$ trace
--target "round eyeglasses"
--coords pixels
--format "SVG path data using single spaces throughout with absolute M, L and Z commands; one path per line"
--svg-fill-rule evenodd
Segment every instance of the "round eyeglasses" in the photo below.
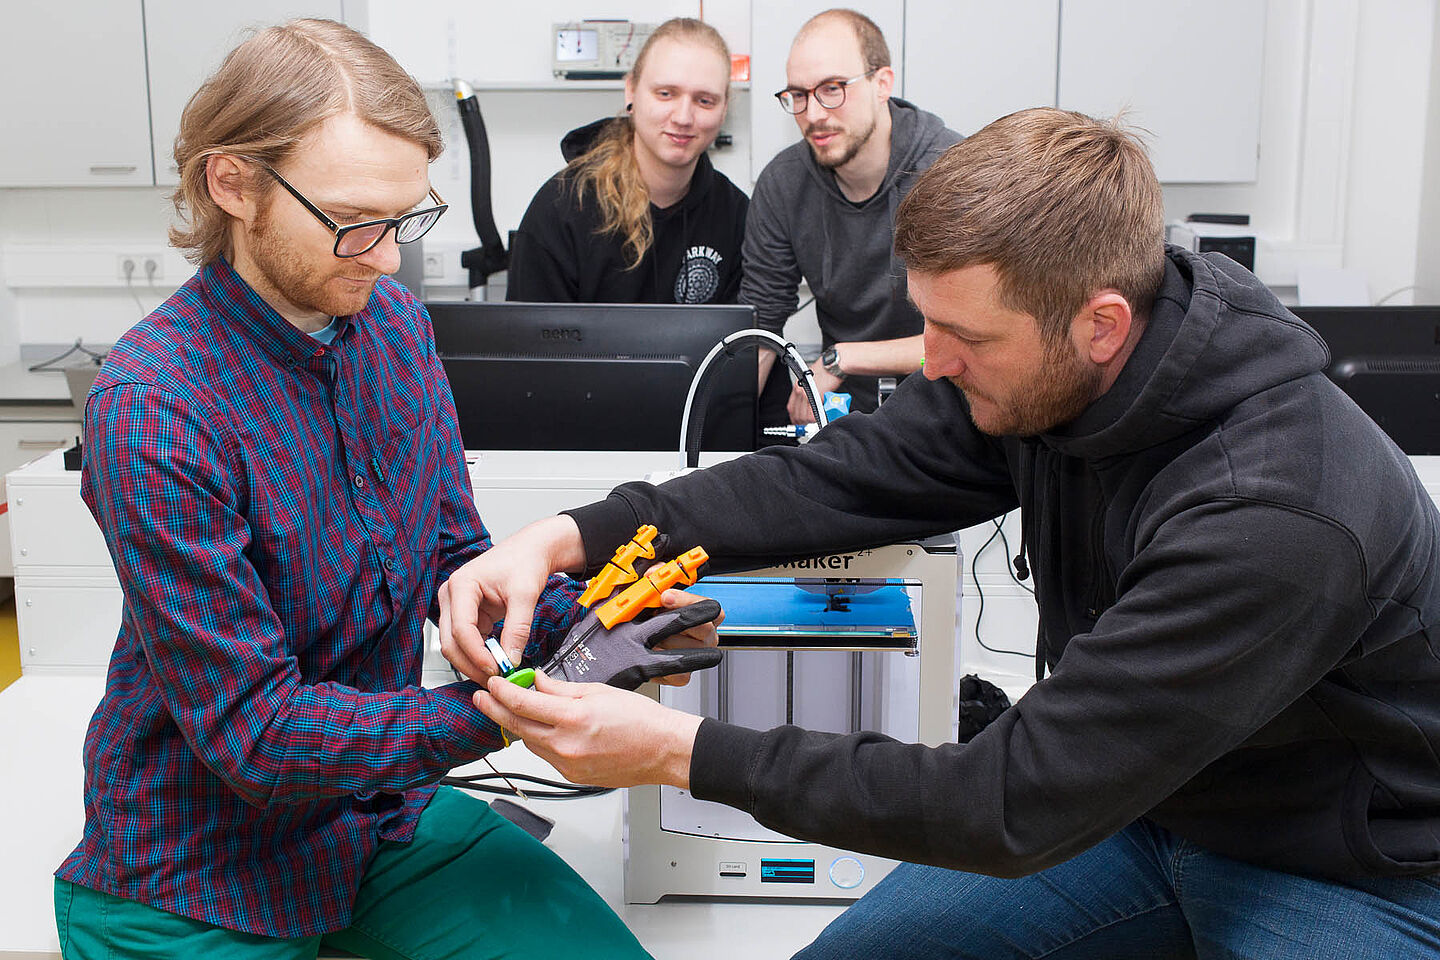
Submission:
M 434 206 L 413 211 L 396 218 L 381 218 L 341 226 L 325 214 L 268 164 L 261 164 L 266 171 L 313 215 L 335 235 L 334 255 L 339 258 L 354 258 L 364 254 L 378 245 L 390 229 L 394 228 L 396 242 L 402 244 L 418 240 L 431 229 L 448 207 L 432 186 L 428 194 L 435 202 Z
M 822 107 L 832 110 L 840 107 L 845 101 L 847 87 L 874 74 L 879 67 L 848 79 L 835 78 L 824 80 L 812 88 L 789 87 L 775 94 L 783 109 L 792 114 L 797 115 L 804 113 L 808 107 L 808 99 L 812 95 Z

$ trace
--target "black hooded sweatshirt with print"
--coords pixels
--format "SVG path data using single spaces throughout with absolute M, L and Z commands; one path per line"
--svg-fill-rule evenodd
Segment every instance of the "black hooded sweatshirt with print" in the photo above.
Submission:
M 737 298 L 741 274 L 741 253 L 748 200 L 744 193 L 713 167 L 707 154 L 701 154 L 685 196 L 678 203 L 663 209 L 651 205 L 654 241 L 638 265 L 629 269 L 622 235 L 600 232 L 600 211 L 595 197 L 588 191 L 581 192 L 567 170 L 561 170 L 543 185 L 532 200 L 512 240 L 506 300 L 532 302 L 647 303 L 733 303 Z M 562 141 L 562 153 L 568 162 L 589 149 L 610 119 L 604 119 L 569 132 Z

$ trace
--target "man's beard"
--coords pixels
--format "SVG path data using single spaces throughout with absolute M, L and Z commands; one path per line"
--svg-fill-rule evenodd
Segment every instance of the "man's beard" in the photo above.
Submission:
M 1003 406 L 983 423 L 976 416 L 971 402 L 971 419 L 981 432 L 994 436 L 1033 436 L 1049 431 L 1078 417 L 1096 397 L 1102 375 L 1100 369 L 1074 355 L 1067 340 L 1062 339 L 1053 345 L 1046 344 L 1044 359 L 1034 383 L 1012 390 Z M 953 378 L 952 382 L 970 399 L 971 391 Z M 994 397 L 980 395 L 993 407 Z
M 812 145 L 812 153 L 820 166 L 832 170 L 843 166 L 851 161 L 865 145 L 874 133 L 876 124 L 873 118 L 863 132 L 849 137 L 849 144 L 838 157 L 831 159 L 824 158 Z M 806 134 L 814 132 L 816 128 L 812 127 Z M 825 127 L 819 126 L 822 131 Z
M 295 307 L 319 312 L 327 316 L 350 316 L 363 310 L 373 290 L 373 279 L 370 287 L 351 290 L 327 289 L 327 283 L 336 276 L 360 275 L 374 272 L 357 263 L 351 271 L 335 272 L 335 266 L 344 261 L 331 257 L 329 263 L 318 266 L 309 262 L 303 252 L 280 231 L 273 228 L 268 203 L 259 213 L 247 238 L 250 256 L 255 265 L 278 294 Z

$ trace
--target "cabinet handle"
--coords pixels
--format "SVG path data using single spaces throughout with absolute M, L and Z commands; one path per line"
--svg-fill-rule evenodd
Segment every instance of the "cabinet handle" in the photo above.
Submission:
M 137 165 L 133 164 L 92 164 L 89 168 L 90 172 L 94 174 L 107 175 L 116 175 L 132 173 L 138 169 Z
M 36 439 L 20 439 L 17 443 L 18 449 L 42 449 L 49 450 L 66 445 L 72 441 L 66 439 L 58 440 Z

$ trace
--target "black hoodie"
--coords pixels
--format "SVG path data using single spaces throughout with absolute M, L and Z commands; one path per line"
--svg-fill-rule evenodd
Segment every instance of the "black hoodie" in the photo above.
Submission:
M 1218 854 L 1278 869 L 1339 878 L 1440 872 L 1440 517 L 1406 456 L 1322 373 L 1328 354 L 1317 334 L 1290 314 L 1252 275 L 1218 254 L 1202 257 L 1171 247 L 1161 295 L 1134 352 L 1109 391 L 1065 427 L 1034 438 L 989 438 L 973 428 L 962 393 L 948 382 L 909 378 L 879 412 L 839 419 L 803 448 L 761 452 L 657 486 L 629 484 L 574 515 L 596 566 L 642 521 L 656 524 L 677 544 L 702 543 L 717 570 L 743 568 L 964 528 L 1019 506 L 1040 609 L 1040 654 L 1051 674 L 970 742 L 936 747 L 904 744 L 874 733 L 832 735 L 786 727 L 760 732 L 706 719 L 697 736 L 691 769 L 692 794 L 737 806 L 784 834 L 889 857 L 1005 876 L 1035 872 L 1074 856 L 1142 816 Z
M 506 300 L 536 302 L 643 303 L 734 303 L 740 282 L 741 254 L 748 198 L 723 175 L 714 169 L 707 154 L 701 153 L 685 197 L 669 208 L 650 207 L 655 241 L 635 269 L 628 269 L 621 236 L 599 233 L 600 215 L 594 195 L 581 196 L 563 169 L 543 185 L 533 199 L 513 237 Z M 604 119 L 569 132 L 562 141 L 562 154 L 568 162 L 589 149 L 609 119 Z

